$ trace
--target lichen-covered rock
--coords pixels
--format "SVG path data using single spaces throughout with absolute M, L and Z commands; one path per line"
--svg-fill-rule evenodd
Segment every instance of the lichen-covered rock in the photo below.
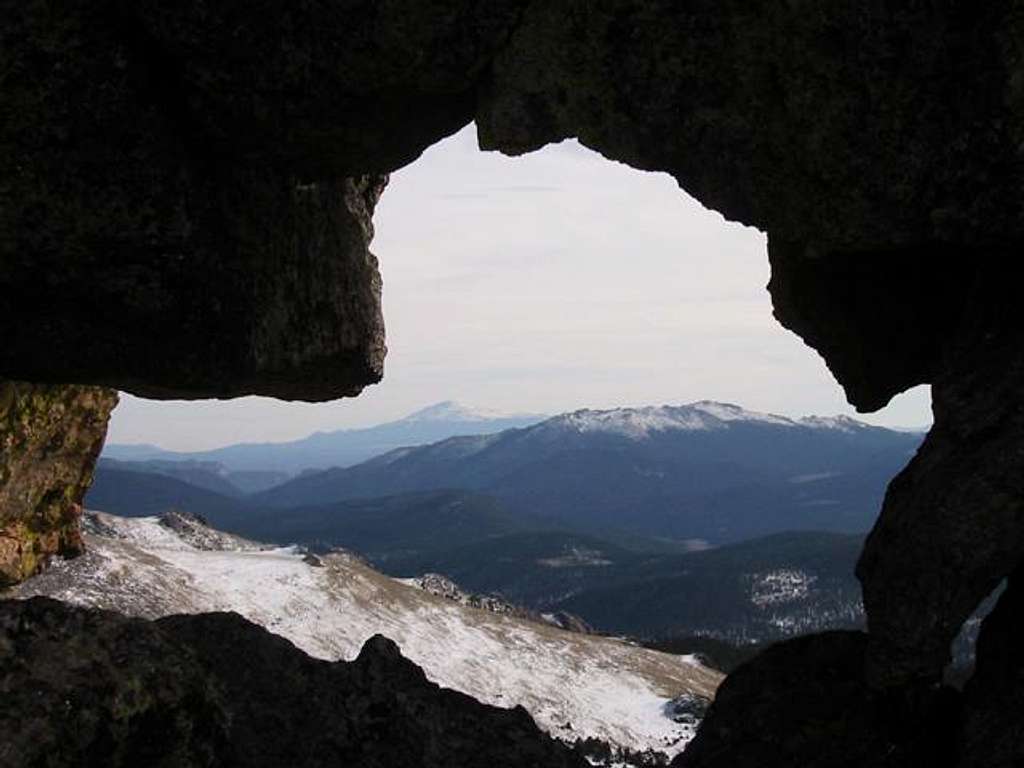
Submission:
M 114 391 L 94 387 L 40 385 L 0 380 L 0 587 L 20 581 L 39 570 L 50 555 L 72 556 L 82 550 L 79 522 L 82 499 L 91 481 L 94 464 L 102 447 L 109 415 L 118 400 Z
M 512 0 L 404 2 L 240 2 L 120 3 L 71 0 L 56 13 L 48 2 L 2 0 L 0 42 L 4 113 L 0 126 L 0 363 L 0 376 L 22 380 L 103 384 L 151 397 L 228 397 L 251 393 L 319 401 L 354 394 L 380 379 L 385 351 L 378 267 L 368 248 L 373 210 L 388 171 L 413 160 L 424 148 L 470 121 L 475 106 L 475 83 L 523 4 Z
M 583 768 L 586 762 L 539 730 L 524 710 L 491 707 L 432 683 L 383 636 L 369 639 L 354 662 L 327 662 L 310 658 L 287 641 L 233 614 L 182 615 L 148 623 L 103 611 L 76 608 L 45 598 L 0 602 L 0 768 L 107 766 L 249 766 L 253 768 L 344 766 L 372 768 L 522 767 Z

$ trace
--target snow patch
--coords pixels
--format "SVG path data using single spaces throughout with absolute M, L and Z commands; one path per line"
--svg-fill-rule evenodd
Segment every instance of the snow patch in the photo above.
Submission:
M 826 429 L 849 433 L 871 427 L 867 424 L 846 416 L 824 417 L 814 416 L 800 418 L 799 423 L 803 426 L 819 429 Z
M 751 574 L 750 601 L 757 607 L 762 608 L 796 601 L 808 598 L 811 586 L 817 581 L 817 576 L 794 569 L 779 569 L 773 571 Z
M 535 561 L 540 565 L 552 568 L 602 566 L 613 565 L 612 561 L 604 557 L 604 552 L 584 547 L 574 547 L 567 547 L 565 552 L 559 556 L 539 559 Z

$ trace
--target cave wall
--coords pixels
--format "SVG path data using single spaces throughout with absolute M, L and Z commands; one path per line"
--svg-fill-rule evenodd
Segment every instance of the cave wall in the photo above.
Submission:
M 858 567 L 868 619 L 867 637 L 836 646 L 857 679 L 849 688 L 918 725 L 950 699 L 939 685 L 951 638 L 978 601 L 1021 564 L 1024 545 L 1023 323 L 1011 272 L 1024 249 L 1024 4 L 1020 0 L 895 2 L 597 0 L 284 3 L 67 3 L 57 13 L 48 2 L 4 3 L 0 53 L 5 115 L 0 127 L 0 377 L 31 381 L 115 386 L 150 397 L 227 397 L 251 392 L 312 401 L 350 395 L 381 378 L 384 350 L 377 267 L 369 251 L 372 211 L 389 172 L 411 161 L 426 147 L 475 118 L 482 147 L 515 155 L 572 135 L 611 159 L 670 174 L 705 205 L 767 232 L 775 317 L 817 350 L 859 410 L 875 410 L 912 385 L 932 384 L 936 425 L 915 458 L 892 484 Z M 716 710 L 750 706 L 740 695 Z M 792 665 L 783 654 L 756 663 Z M 799 673 L 815 674 L 813 658 Z
M 385 349 L 378 266 L 369 249 L 372 213 L 389 171 L 413 161 L 423 149 L 469 122 L 475 105 L 475 82 L 519 11 L 516 2 L 285 2 L 156 3 L 1 1 L 0 47 L 4 116 L 0 123 L 0 338 L 0 377 L 30 381 L 108 385 L 146 397 L 232 397 L 247 394 L 316 401 L 354 395 L 382 377 Z

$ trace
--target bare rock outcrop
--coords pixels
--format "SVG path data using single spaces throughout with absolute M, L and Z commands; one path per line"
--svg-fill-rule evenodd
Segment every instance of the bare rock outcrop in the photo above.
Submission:
M 37 572 L 51 555 L 72 556 L 81 552 L 83 545 L 79 527 L 82 499 L 91 481 L 93 466 L 103 444 L 108 416 L 118 400 L 113 391 L 93 387 L 42 385 L 0 380 L 0 587 L 15 583 Z
M 268 766 L 366 766 L 423 768 L 456 766 L 581 768 L 588 763 L 539 730 L 523 708 L 505 709 L 483 705 L 466 695 L 436 686 L 384 636 L 371 637 L 353 662 L 328 662 L 310 658 L 287 641 L 233 614 L 182 615 L 149 622 L 108 612 L 73 607 L 44 597 L 23 601 L 0 601 L 0 767 L 43 766 Z

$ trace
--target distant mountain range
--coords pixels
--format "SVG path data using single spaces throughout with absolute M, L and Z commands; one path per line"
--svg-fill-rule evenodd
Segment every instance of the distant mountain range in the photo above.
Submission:
M 218 462 L 154 460 L 135 462 L 102 459 L 86 502 L 92 507 L 124 515 L 157 514 L 174 506 L 206 516 L 219 525 L 264 538 L 350 546 L 354 520 L 381 520 L 380 509 L 401 510 L 406 502 L 425 492 L 453 491 L 472 508 L 487 507 L 488 514 L 469 515 L 460 525 L 468 531 L 497 514 L 521 530 L 565 530 L 625 543 L 637 536 L 641 550 L 653 551 L 657 539 L 667 551 L 702 545 L 718 545 L 783 531 L 806 530 L 863 533 L 874 523 L 888 480 L 910 459 L 922 436 L 875 427 L 846 418 L 797 420 L 746 411 L 736 406 L 704 401 L 688 405 L 571 412 L 528 426 L 490 434 L 453 437 L 426 445 L 399 448 L 351 467 L 308 472 L 267 490 L 245 494 Z M 431 415 L 450 414 L 453 406 L 447 404 L 405 420 L 409 423 L 454 423 Z M 447 502 L 434 495 L 436 517 Z M 359 548 L 374 546 L 364 537 Z
M 106 458 L 125 461 L 164 461 L 200 463 L 219 466 L 219 472 L 231 476 L 231 482 L 244 492 L 267 487 L 305 470 L 349 466 L 398 448 L 429 443 L 458 435 L 488 434 L 535 423 L 547 417 L 535 414 L 510 414 L 467 406 L 451 401 L 445 401 L 420 410 L 400 420 L 366 428 L 315 433 L 303 439 L 289 442 L 238 444 L 199 452 L 173 452 L 151 445 L 112 444 L 105 447 L 102 455 Z M 254 475 L 247 481 L 243 473 Z
M 308 474 L 248 498 L 257 507 L 320 506 L 351 499 L 379 497 L 424 490 L 463 489 L 495 497 L 514 515 L 525 515 L 553 526 L 602 535 L 611 531 L 678 540 L 699 539 L 716 545 L 785 530 L 826 530 L 851 533 L 866 532 L 876 517 L 888 480 L 905 465 L 920 443 L 921 436 L 871 426 L 846 418 L 797 420 L 746 411 L 736 406 L 704 401 L 688 405 L 573 412 L 534 425 L 493 434 L 450 438 L 430 445 L 395 450 L 353 467 Z
M 704 401 L 687 405 L 578 411 L 495 433 L 452 437 L 426 445 L 399 448 L 351 467 L 306 473 L 264 491 L 244 494 L 221 464 L 196 460 L 101 461 L 86 503 L 91 508 L 126 516 L 157 515 L 173 507 L 202 515 L 217 527 L 258 540 L 306 545 L 323 552 L 338 546 L 359 553 L 387 573 L 408 578 L 430 571 L 445 574 L 474 592 L 498 592 L 535 610 L 576 612 L 601 630 L 651 636 L 697 632 L 743 641 L 783 636 L 802 630 L 860 622 L 859 588 L 852 571 L 863 535 L 875 520 L 888 480 L 905 465 L 921 441 L 921 435 L 873 427 L 849 418 L 789 418 L 752 412 L 733 405 Z M 457 407 L 447 404 L 432 411 L 442 424 Z

